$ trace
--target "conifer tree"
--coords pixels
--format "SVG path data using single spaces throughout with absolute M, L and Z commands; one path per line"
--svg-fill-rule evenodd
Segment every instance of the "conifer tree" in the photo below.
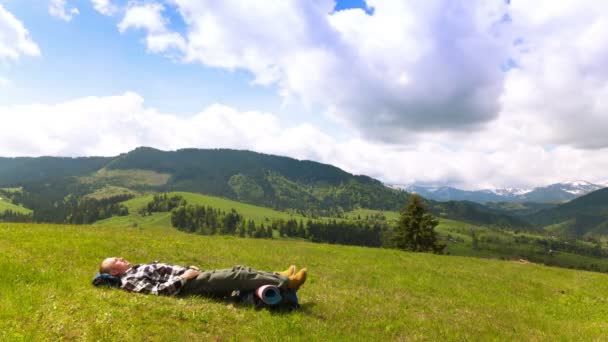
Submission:
M 439 223 L 437 219 L 427 212 L 420 196 L 414 194 L 402 210 L 400 216 L 392 241 L 396 248 L 406 250 L 418 252 L 429 252 L 440 253 L 446 246 L 438 244 L 438 236 L 434 229 Z

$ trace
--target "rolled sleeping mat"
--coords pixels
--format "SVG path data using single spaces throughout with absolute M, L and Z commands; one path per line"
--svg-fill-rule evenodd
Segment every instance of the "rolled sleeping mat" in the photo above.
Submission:
M 265 285 L 256 289 L 255 293 L 257 297 L 261 299 L 265 304 L 270 305 L 276 305 L 281 302 L 282 298 L 279 288 L 275 286 L 271 285 Z

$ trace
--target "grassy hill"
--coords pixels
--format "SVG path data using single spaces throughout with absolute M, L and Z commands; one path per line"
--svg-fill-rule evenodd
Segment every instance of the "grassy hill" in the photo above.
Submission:
M 604 235 L 608 234 L 608 188 L 604 188 L 593 192 L 564 204 L 529 215 L 525 219 L 538 226 L 547 226 L 547 229 L 555 233 L 579 237 L 587 234 L 596 235 Z
M 32 211 L 28 209 L 21 206 L 18 206 L 11 203 L 4 199 L 0 199 L 0 213 L 1 213 L 8 210 L 15 212 L 26 214 L 32 213 L 30 212 Z
M 485 206 L 498 212 L 518 217 L 531 215 L 535 213 L 545 209 L 549 209 L 554 207 L 558 204 L 550 203 L 522 202 L 487 202 Z
M 147 229 L 118 227 L 0 224 L 0 340 L 48 340 L 71 339 L 102 340 L 282 340 L 505 340 L 602 340 L 608 327 L 607 318 L 608 275 L 546 267 L 538 265 L 460 257 L 408 253 L 392 250 L 337 246 L 290 241 L 258 240 L 188 235 L 171 229 Z M 207 269 L 224 268 L 238 263 L 268 270 L 282 270 L 290 263 L 310 267 L 309 282 L 299 291 L 302 307 L 301 311 L 275 313 L 198 297 L 182 298 L 145 296 L 126 293 L 120 290 L 95 288 L 89 284 L 101 259 L 110 255 L 122 256 L 134 262 L 158 260 L 185 265 L 195 264 Z
M 117 157 L 106 165 L 106 170 L 143 170 L 170 175 L 168 182 L 161 190 L 188 191 L 209 194 L 265 206 L 278 208 L 315 209 L 326 209 L 338 207 L 350 209 L 356 206 L 378 209 L 396 208 L 404 203 L 407 198 L 407 193 L 387 188 L 379 181 L 366 176 L 353 175 L 334 166 L 306 160 L 302 161 L 291 158 L 247 151 L 224 149 L 182 149 L 175 151 L 163 151 L 145 147 L 141 147 Z
M 608 272 L 608 259 L 597 254 L 593 243 L 581 240 L 569 239 L 565 241 L 556 239 L 546 235 L 542 232 L 532 232 L 524 230 L 500 229 L 494 227 L 474 224 L 467 222 L 443 218 L 439 218 L 439 224 L 436 228 L 442 243 L 447 244 L 444 253 L 451 255 L 468 256 L 507 260 L 524 260 L 542 264 L 569 268 L 584 269 L 590 269 L 603 272 Z M 361 209 L 346 213 L 348 218 L 353 218 L 380 215 L 393 225 L 398 221 L 399 213 L 391 211 L 381 211 L 365 209 Z M 477 243 L 473 245 L 473 233 L 477 239 Z
M 254 220 L 256 224 L 265 223 L 273 219 L 291 219 L 289 218 L 306 219 L 302 216 L 294 213 L 290 213 L 231 200 L 218 197 L 186 192 L 171 192 L 168 196 L 177 195 L 182 196 L 189 204 L 193 204 L 207 206 L 227 211 L 234 209 L 248 219 Z M 114 217 L 97 222 L 96 225 L 113 226 L 138 226 L 150 228 L 151 227 L 167 227 L 171 226 L 170 219 L 171 214 L 169 212 L 159 213 L 154 213 L 149 216 L 142 216 L 138 213 L 139 209 L 143 208 L 152 200 L 154 194 L 137 197 L 121 203 L 129 209 L 129 215 L 124 217 Z
M 78 176 L 85 175 L 98 170 L 113 159 L 109 157 L 81 157 L 77 158 L 57 157 L 30 157 L 6 158 L 0 157 L 0 186 L 11 186 L 30 182 L 34 182 L 54 178 L 61 178 L 71 176 Z
M 340 216 L 340 212 L 363 208 L 382 210 L 399 210 L 409 198 L 408 193 L 386 187 L 379 181 L 364 175 L 353 175 L 334 166 L 321 163 L 247 151 L 223 149 L 183 149 L 175 151 L 163 151 L 151 148 L 142 147 L 115 157 L 65 158 L 46 157 L 36 158 L 0 158 L 0 186 L 20 186 L 24 190 L 18 202 L 34 210 L 34 220 L 45 222 L 65 222 L 61 201 L 71 195 L 78 197 L 102 198 L 112 193 L 182 191 L 194 192 L 221 197 L 260 206 L 285 210 L 293 210 L 316 216 Z M 430 211 L 439 216 L 479 224 L 520 229 L 529 225 L 527 222 L 472 202 L 450 202 L 444 203 L 428 201 Z
M 547 236 L 532 232 L 504 229 L 474 224 L 462 221 L 440 218 L 440 223 L 437 229 L 442 243 L 446 244 L 445 254 L 508 260 L 524 259 L 534 262 L 562 267 L 608 272 L 608 259 L 602 258 L 602 254 L 595 254 L 594 245 L 583 240 L 572 240 L 560 245 Z M 190 203 L 217 208 L 225 211 L 236 210 L 248 220 L 253 220 L 258 224 L 268 224 L 271 220 L 281 219 L 286 220 L 292 218 L 305 221 L 309 219 L 298 214 L 280 211 L 216 197 L 184 192 L 173 192 L 168 195 L 180 195 Z M 94 225 L 164 229 L 171 226 L 171 214 L 167 212 L 156 213 L 143 217 L 138 211 L 154 198 L 152 194 L 122 202 L 129 210 L 129 216 L 117 216 L 96 222 Z M 381 216 L 391 225 L 395 225 L 400 213 L 393 211 L 382 211 L 366 209 L 358 209 L 347 213 L 339 220 L 355 221 L 359 219 L 365 220 L 369 217 Z M 322 217 L 317 219 L 323 221 L 334 220 L 335 218 Z M 475 234 L 478 242 L 473 246 L 473 234 Z M 277 231 L 274 237 L 278 237 Z

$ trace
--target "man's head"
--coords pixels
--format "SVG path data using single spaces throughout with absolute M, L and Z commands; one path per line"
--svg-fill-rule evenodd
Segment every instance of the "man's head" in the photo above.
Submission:
M 108 273 L 115 276 L 121 275 L 127 271 L 131 267 L 130 263 L 121 257 L 111 257 L 103 260 L 100 266 L 99 273 Z

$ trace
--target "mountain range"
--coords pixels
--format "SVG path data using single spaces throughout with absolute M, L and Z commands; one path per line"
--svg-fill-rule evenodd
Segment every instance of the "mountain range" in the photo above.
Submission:
M 491 202 L 519 202 L 552 203 L 556 204 L 563 203 L 608 186 L 607 184 L 594 184 L 586 181 L 578 180 L 552 184 L 547 186 L 528 189 L 509 188 L 503 189 L 465 190 L 447 186 L 437 187 L 416 185 L 402 186 L 394 186 L 436 201 L 459 201 L 463 200 L 475 202 L 483 204 Z
M 340 216 L 344 212 L 359 208 L 396 211 L 402 209 L 410 195 L 406 191 L 386 187 L 382 182 L 367 176 L 350 174 L 334 166 L 321 163 L 247 151 L 224 149 L 183 149 L 175 151 L 163 151 L 146 147 L 142 147 L 114 157 L 61 158 L 55 157 L 25 158 L 0 158 L 0 188 L 22 188 L 21 198 L 12 200 L 34 211 L 34 220 L 57 220 L 62 216 L 58 209 L 66 198 L 87 196 L 111 187 L 115 191 L 125 194 L 136 192 L 184 191 L 211 195 L 282 210 L 294 210 L 312 215 Z M 504 211 L 491 209 L 473 202 L 439 202 L 426 199 L 427 205 L 435 215 L 477 224 L 522 227 L 530 226 L 527 222 Z
M 320 163 L 247 151 L 224 149 L 183 149 L 175 151 L 163 151 L 146 147 L 142 147 L 114 157 L 84 157 L 72 158 L 54 157 L 24 158 L 0 158 L 0 187 L 22 187 L 26 192 L 45 193 L 64 197 L 69 193 L 85 194 L 107 186 L 122 187 L 138 191 L 186 191 L 213 195 L 279 209 L 314 210 L 336 209 L 351 210 L 356 207 L 385 210 L 394 210 L 402 207 L 409 195 L 404 191 L 387 188 L 379 181 L 367 176 L 350 174 L 334 166 Z

